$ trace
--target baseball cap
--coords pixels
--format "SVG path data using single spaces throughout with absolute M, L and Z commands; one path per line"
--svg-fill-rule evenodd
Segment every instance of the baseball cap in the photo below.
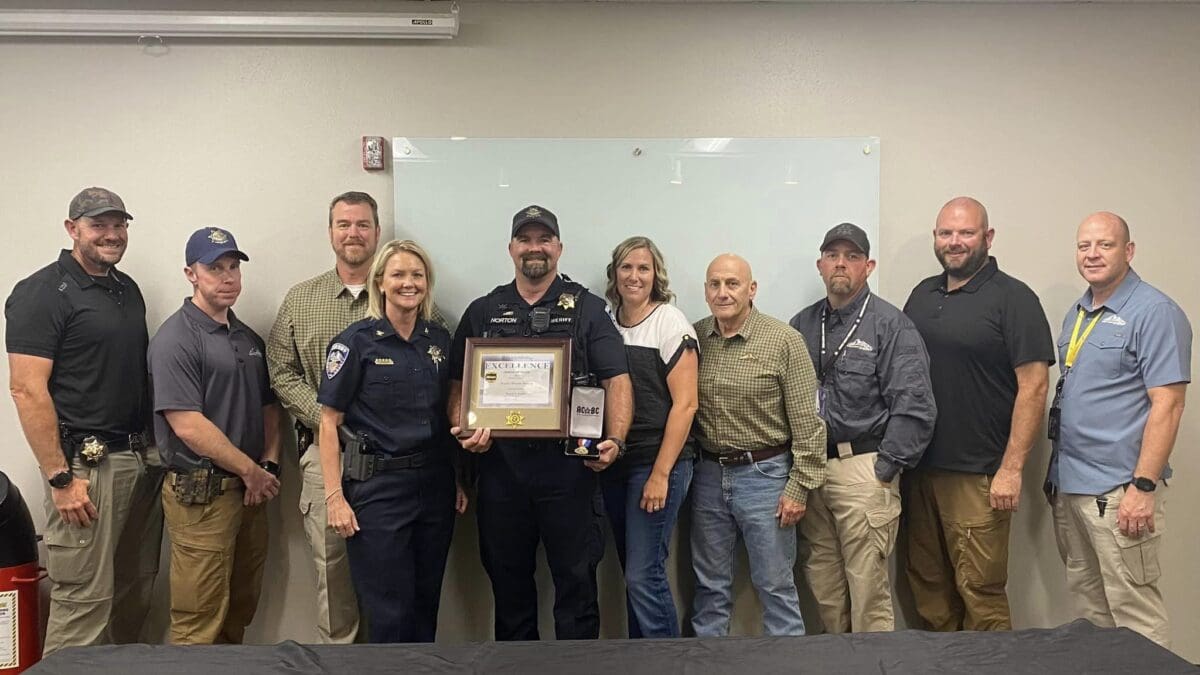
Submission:
M 73 221 L 83 217 L 92 217 L 111 212 L 116 212 L 122 215 L 128 220 L 132 220 L 133 216 L 127 212 L 122 199 L 112 191 L 99 187 L 89 187 L 78 193 L 70 202 L 68 218 Z
M 546 227 L 557 237 L 561 238 L 557 218 L 553 213 L 543 207 L 535 205 L 531 205 L 519 211 L 513 216 L 510 238 L 515 236 L 523 226 L 533 223 L 540 224 Z
M 185 252 L 185 264 L 189 266 L 198 261 L 208 266 L 224 255 L 232 253 L 243 261 L 248 261 L 249 257 L 243 252 L 238 249 L 233 235 L 226 230 L 215 227 L 205 227 L 194 232 L 188 239 Z
M 870 244 L 866 233 L 859 227 L 851 223 L 841 223 L 828 231 L 825 236 L 819 250 L 823 252 L 832 243 L 839 240 L 847 241 L 856 246 L 865 255 L 870 256 Z

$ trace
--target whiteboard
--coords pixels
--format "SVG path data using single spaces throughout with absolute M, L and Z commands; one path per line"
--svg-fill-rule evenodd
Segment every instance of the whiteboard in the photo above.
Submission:
M 703 295 L 704 272 L 711 259 L 723 252 L 737 253 L 749 261 L 758 284 L 757 308 L 783 320 L 826 294 L 814 264 L 825 231 L 846 220 L 864 228 L 876 249 L 879 217 L 879 138 L 515 139 L 393 138 L 396 236 L 414 239 L 430 252 L 436 275 L 435 300 L 453 324 L 471 301 L 513 278 L 513 264 L 507 253 L 512 215 L 532 203 L 549 209 L 558 217 L 564 249 L 558 269 L 603 298 L 606 265 L 616 244 L 632 235 L 649 236 L 662 250 L 678 305 L 693 322 L 709 314 Z

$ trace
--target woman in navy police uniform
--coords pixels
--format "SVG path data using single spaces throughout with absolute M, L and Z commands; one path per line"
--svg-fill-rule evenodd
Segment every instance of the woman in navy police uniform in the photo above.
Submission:
M 449 333 L 431 320 L 434 275 L 428 254 L 414 242 L 406 240 L 388 242 L 375 257 L 370 276 L 368 317 L 351 325 L 331 342 L 317 400 L 322 406 L 320 430 L 321 459 L 330 527 L 346 539 L 352 579 L 367 620 L 370 643 L 434 641 L 442 581 L 456 513 L 465 509 L 465 499 L 457 496 L 451 456 L 457 445 L 449 433 L 447 414 Z M 351 446 L 346 451 L 372 454 L 373 475 L 343 475 L 338 430 L 343 423 L 364 443 L 360 451 Z

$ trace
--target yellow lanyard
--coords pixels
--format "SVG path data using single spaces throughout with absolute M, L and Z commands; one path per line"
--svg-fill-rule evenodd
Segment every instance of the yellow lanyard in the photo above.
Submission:
M 1081 308 L 1078 313 L 1066 354 L 1065 365 L 1068 369 L 1072 367 L 1082 346 L 1103 314 L 1103 309 L 1099 310 L 1096 315 L 1087 326 L 1082 335 L 1080 335 L 1080 329 L 1086 312 Z

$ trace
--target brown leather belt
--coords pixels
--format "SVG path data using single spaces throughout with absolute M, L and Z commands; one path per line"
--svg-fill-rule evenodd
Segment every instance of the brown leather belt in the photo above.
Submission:
M 732 451 L 721 453 L 715 453 L 701 448 L 701 454 L 704 459 L 716 462 L 723 467 L 745 465 L 769 459 L 788 451 L 791 443 L 752 451 Z

